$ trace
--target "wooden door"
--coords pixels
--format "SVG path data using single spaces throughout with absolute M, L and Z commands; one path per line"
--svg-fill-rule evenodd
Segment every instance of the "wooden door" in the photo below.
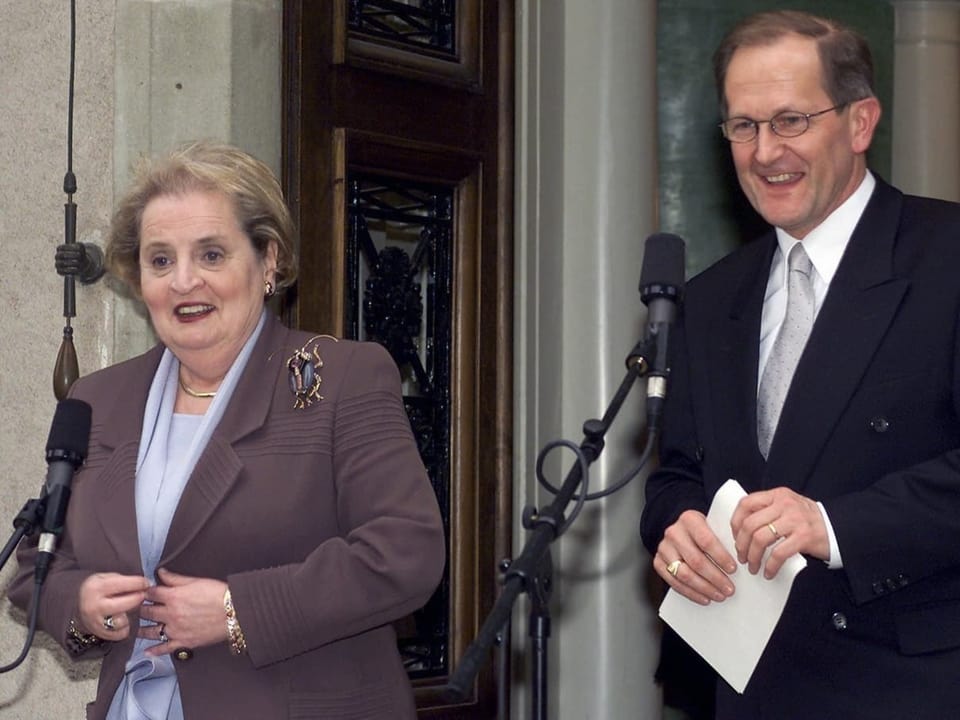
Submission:
M 284 184 L 301 233 L 299 282 L 283 300 L 284 317 L 296 327 L 383 343 L 400 367 L 407 411 L 445 517 L 449 562 L 441 586 L 425 609 L 397 624 L 401 653 L 412 677 L 422 717 L 493 718 L 497 686 L 494 657 L 480 671 L 473 698 L 451 705 L 440 691 L 494 601 L 499 583 L 498 562 L 509 554 L 512 384 L 512 270 L 513 2 L 484 0 L 289 0 L 284 5 Z

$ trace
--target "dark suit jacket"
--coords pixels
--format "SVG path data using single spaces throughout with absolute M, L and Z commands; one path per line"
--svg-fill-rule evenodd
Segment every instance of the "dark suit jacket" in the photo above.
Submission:
M 756 402 L 760 319 L 765 288 L 776 243 L 773 232 L 725 258 L 689 283 L 673 358 L 670 392 L 665 410 L 660 469 L 649 478 L 641 527 L 644 543 L 653 553 L 667 528 L 688 507 L 706 511 L 713 494 L 727 478 L 736 478 L 748 492 L 784 485 L 823 503 L 836 532 L 844 568 L 830 571 L 821 560 L 811 559 L 795 584 L 787 608 L 742 698 L 719 682 L 718 718 L 941 718 L 955 715 L 960 707 L 960 299 L 960 205 L 906 196 L 880 180 L 848 245 L 800 361 L 766 463 L 756 442 Z
M 225 643 L 196 649 L 192 660 L 175 662 L 186 718 L 272 719 L 277 718 L 415 718 L 411 688 L 399 657 L 391 622 L 422 606 L 436 586 L 444 563 L 444 536 L 436 499 L 418 454 L 400 398 L 398 371 L 380 345 L 320 339 L 322 401 L 295 410 L 285 362 L 311 335 L 287 329 L 270 316 L 227 409 L 186 486 L 172 522 L 160 566 L 182 574 L 227 580 L 249 653 L 235 658 Z M 144 355 L 80 379 L 71 393 L 94 407 L 88 460 L 75 477 L 65 533 L 43 593 L 39 626 L 63 643 L 70 618 L 75 616 L 79 584 L 93 571 L 141 574 L 134 501 L 134 474 L 146 396 L 163 349 L 159 346 Z M 120 681 L 134 639 L 106 646 L 96 702 L 88 708 L 88 718 L 102 718 Z M 23 608 L 31 597 L 34 548 L 20 551 L 20 572 L 9 594 Z

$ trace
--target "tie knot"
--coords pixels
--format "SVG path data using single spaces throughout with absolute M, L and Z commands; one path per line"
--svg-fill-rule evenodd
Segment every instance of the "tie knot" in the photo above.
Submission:
M 812 264 L 801 242 L 796 242 L 790 251 L 788 258 L 788 267 L 791 272 L 795 271 L 809 277 L 812 270 Z

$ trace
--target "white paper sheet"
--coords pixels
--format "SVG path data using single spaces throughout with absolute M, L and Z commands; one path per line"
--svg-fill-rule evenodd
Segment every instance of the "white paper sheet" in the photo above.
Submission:
M 744 564 L 730 577 L 736 588 L 734 595 L 719 603 L 713 602 L 705 607 L 691 601 L 670 588 L 659 610 L 660 617 L 692 647 L 738 692 L 743 692 L 782 613 L 795 577 L 807 564 L 802 555 L 794 555 L 786 561 L 776 576 L 770 580 L 764 579 L 762 571 L 753 576 Z M 707 517 L 708 523 L 729 553 L 736 558 L 730 520 L 739 500 L 747 494 L 736 480 L 728 480 L 715 495 Z

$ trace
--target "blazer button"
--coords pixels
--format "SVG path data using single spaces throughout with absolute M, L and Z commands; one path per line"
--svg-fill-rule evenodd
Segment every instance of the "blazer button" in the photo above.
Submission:
M 193 658 L 193 651 L 188 648 L 180 648 L 174 651 L 173 655 L 176 660 L 182 662 L 186 662 Z
M 870 426 L 876 433 L 885 433 L 889 428 L 889 423 L 887 419 L 881 416 L 877 416 L 870 420 Z
M 847 627 L 847 618 L 843 613 L 839 612 L 835 612 L 832 616 L 832 623 L 836 631 L 844 631 Z

